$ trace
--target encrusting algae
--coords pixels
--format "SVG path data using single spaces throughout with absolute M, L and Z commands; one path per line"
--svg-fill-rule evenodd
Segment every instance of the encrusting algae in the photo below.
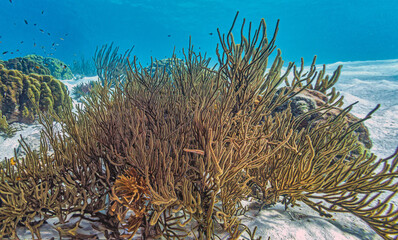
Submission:
M 370 118 L 376 108 L 364 118 L 349 126 L 344 118 L 354 106 L 345 107 L 338 115 L 327 117 L 327 111 L 342 105 L 342 98 L 334 88 L 330 89 L 337 80 L 341 67 L 329 78 L 316 71 L 314 60 L 308 72 L 292 63 L 282 72 L 283 61 L 279 49 L 272 65 L 268 65 L 268 58 L 275 49 L 275 36 L 278 30 L 278 24 L 272 39 L 267 39 L 265 23 L 263 19 L 253 35 L 244 36 L 242 23 L 241 43 L 236 43 L 231 30 L 226 35 L 219 32 L 220 46 L 217 50 L 219 68 L 209 67 L 209 60 L 194 52 L 191 46 L 184 54 L 186 60 L 171 62 L 170 74 L 154 65 L 149 71 L 139 67 L 135 60 L 121 59 L 127 63 L 124 83 L 118 84 L 116 79 L 103 78 L 103 86 L 97 85 L 84 102 L 84 108 L 78 108 L 75 114 L 69 105 L 62 106 L 62 114 L 40 114 L 40 120 L 44 128 L 39 153 L 35 153 L 21 140 L 27 153 L 26 157 L 6 161 L 6 166 L 0 177 L 0 195 L 2 203 L 0 210 L 0 235 L 15 239 L 18 223 L 29 228 L 33 238 L 41 238 L 40 227 L 46 219 L 57 217 L 62 225 L 68 221 L 68 213 L 80 219 L 73 228 L 57 227 L 61 236 L 79 239 L 89 237 L 77 231 L 81 219 L 102 223 L 107 228 L 103 232 L 108 239 L 131 238 L 139 229 L 143 239 L 161 238 L 166 239 L 218 239 L 215 229 L 221 228 L 234 240 L 246 231 L 255 240 L 255 231 L 242 224 L 240 219 L 247 210 L 241 203 L 250 198 L 257 200 L 265 207 L 280 202 L 287 208 L 303 202 L 327 218 L 333 212 L 346 212 L 362 219 L 378 234 L 386 240 L 398 237 L 398 211 L 391 201 L 398 188 L 394 180 L 398 175 L 398 150 L 388 159 L 379 159 L 365 151 L 347 162 L 345 158 L 358 148 L 358 139 L 353 133 L 363 121 Z M 296 88 L 318 90 L 327 94 L 328 102 L 297 117 L 293 117 L 289 107 L 279 112 L 274 111 L 300 92 Z M 63 134 L 55 134 L 52 121 L 61 122 Z M 277 93 L 282 82 L 291 87 Z M 323 121 L 318 124 L 310 124 L 322 117 Z M 49 144 L 55 152 L 48 154 Z M 389 194 L 387 198 L 381 198 L 381 193 Z M 116 84 L 110 90 L 108 82 Z M 304 127 L 301 121 L 310 121 Z M 291 72 L 294 80 L 287 79 Z

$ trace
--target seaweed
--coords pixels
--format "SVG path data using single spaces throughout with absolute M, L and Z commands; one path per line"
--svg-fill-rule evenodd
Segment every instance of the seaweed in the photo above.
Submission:
M 345 157 L 358 148 L 358 139 L 353 133 L 361 123 L 370 118 L 379 105 L 365 117 L 350 125 L 344 119 L 354 105 L 347 106 L 337 115 L 327 117 L 330 110 L 342 103 L 343 98 L 330 95 L 328 103 L 293 118 L 289 107 L 279 113 L 275 110 L 312 84 L 318 75 L 314 61 L 308 72 L 298 70 L 292 62 L 282 71 L 283 62 L 280 49 L 270 67 L 268 58 L 275 49 L 275 37 L 278 30 L 278 23 L 271 39 L 267 39 L 265 22 L 263 19 L 253 35 L 250 23 L 248 36 L 244 36 L 245 19 L 242 25 L 240 43 L 236 43 L 232 31 L 236 22 L 237 15 L 228 34 L 218 33 L 220 43 L 217 53 L 219 67 L 209 67 L 209 59 L 194 52 L 191 44 L 185 54 L 183 63 L 173 55 L 169 64 L 170 73 L 159 67 L 142 68 L 136 60 L 117 58 L 127 64 L 124 81 L 120 82 L 120 74 L 112 74 L 112 62 L 100 56 L 109 55 L 111 51 L 104 46 L 98 59 L 102 59 L 99 71 L 110 71 L 103 74 L 103 84 L 97 87 L 74 112 L 70 106 L 65 106 L 61 114 L 39 113 L 43 129 L 39 153 L 34 152 L 21 140 L 27 153 L 25 157 L 7 161 L 0 177 L 0 198 L 2 202 L 0 209 L 0 234 L 16 238 L 16 226 L 22 223 L 32 231 L 32 238 L 40 236 L 40 227 L 46 219 L 56 216 L 61 224 L 67 223 L 69 213 L 79 220 L 71 227 L 57 227 L 61 236 L 83 238 L 78 228 L 82 219 L 100 223 L 107 228 L 102 230 L 108 239 L 130 238 L 140 230 L 143 239 L 163 238 L 168 239 L 219 239 L 220 228 L 227 233 L 230 239 L 237 239 L 245 231 L 254 239 L 255 229 L 251 230 L 240 221 L 246 210 L 241 201 L 255 198 L 265 206 L 282 202 L 287 208 L 303 202 L 327 218 L 331 212 L 346 212 L 361 218 L 384 239 L 392 239 L 397 236 L 398 211 L 391 201 L 398 188 L 394 181 L 398 175 L 398 149 L 390 158 L 382 159 L 364 152 L 347 161 Z M 278 88 L 293 70 L 294 78 L 290 83 L 291 87 L 278 92 Z M 337 79 L 322 76 L 322 89 L 327 90 Z M 313 113 L 319 114 L 304 127 L 300 123 Z M 54 127 L 54 121 L 61 123 L 59 132 Z M 325 120 L 315 123 L 316 119 L 326 116 Z M 53 153 L 47 152 L 50 145 Z

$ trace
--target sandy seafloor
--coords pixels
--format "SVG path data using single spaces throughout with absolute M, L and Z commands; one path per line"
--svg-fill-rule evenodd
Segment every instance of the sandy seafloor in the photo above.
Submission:
M 380 109 L 374 113 L 372 118 L 365 123 L 369 128 L 373 145 L 372 152 L 381 158 L 390 156 L 398 145 L 398 59 L 396 60 L 364 61 L 358 62 L 341 62 L 327 65 L 327 70 L 330 75 L 340 63 L 344 65 L 340 79 L 336 87 L 345 97 L 345 105 L 358 101 L 351 112 L 359 117 L 363 117 L 379 103 L 381 104 Z M 319 214 L 303 204 L 299 207 L 290 208 L 286 212 L 283 205 L 278 204 L 266 210 L 259 211 L 254 203 L 251 210 L 246 213 L 246 218 L 242 221 L 250 228 L 258 227 L 256 236 L 262 236 L 262 239 L 300 239 L 328 240 L 333 239 L 383 239 L 374 233 L 372 229 L 359 219 L 349 214 L 333 214 L 334 218 L 328 219 L 319 216 Z M 25 136 L 39 134 L 40 126 L 30 126 L 18 132 L 15 137 L 8 139 L 0 138 L 0 159 L 13 156 L 13 148 L 18 146 L 19 135 Z M 56 220 L 50 222 L 42 227 L 42 238 L 47 239 L 51 237 L 59 238 L 56 230 L 51 227 Z M 81 82 L 97 79 L 93 77 L 79 80 L 69 80 L 63 81 L 69 88 Z M 91 232 L 95 233 L 89 223 L 83 223 L 79 232 L 87 234 Z M 31 239 L 30 233 L 21 227 L 18 231 L 20 239 Z M 398 197 L 393 200 L 396 207 Z M 249 239 L 246 235 L 242 235 L 242 239 Z M 98 235 L 102 240 L 104 235 Z M 138 235 L 135 239 L 141 239 Z M 226 235 L 221 239 L 227 239 Z

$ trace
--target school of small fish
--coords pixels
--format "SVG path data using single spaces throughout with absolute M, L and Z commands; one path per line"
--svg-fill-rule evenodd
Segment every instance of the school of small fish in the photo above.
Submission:
M 46 48 L 46 47 L 42 45 L 40 47 L 43 51 L 45 55 L 49 56 L 54 55 L 54 53 L 57 49 L 57 47 L 61 44 L 54 42 L 51 45 L 50 51 L 51 50 L 53 50 L 53 52 L 51 52 L 47 53 Z M 7 50 L 2 52 L 2 55 L 11 54 L 13 54 L 20 51 L 21 50 L 17 49 L 14 51 Z M 50 32 L 46 32 L 44 29 L 40 28 L 38 30 L 43 33 L 47 33 L 48 36 L 52 36 Z M 67 33 L 58 39 L 62 41 L 66 40 L 64 38 L 68 36 L 69 34 Z M 24 21 L 25 25 L 30 25 L 27 19 L 22 20 Z M 33 47 L 36 47 L 37 45 L 35 39 L 33 39 Z M 24 44 L 25 41 L 20 41 L 20 45 Z M 45 11 L 43 10 L 42 9 L 41 14 L 44 15 Z M 38 25 L 35 23 L 32 25 L 35 27 Z M 8 1 L 12 4 L 13 4 L 13 1 L 11 0 Z M 0 36 L 0 40 L 2 38 L 1 34 Z M 14 25 L 18 25 L 15 23 L 14 21 Z M 0 41 L 0 45 L 2 42 L 3 41 Z M 0 46 L 1 48 L 1 44 Z
M 47 53 L 45 46 L 43 46 L 39 47 L 43 50 L 44 54 L 47 54 L 47 56 L 53 55 L 57 48 L 55 47 L 59 46 L 59 44 L 55 42 L 53 42 L 50 49 L 54 51 L 54 52 Z M 65 36 L 59 38 L 59 40 L 64 41 L 65 39 L 63 38 L 68 36 L 68 33 L 67 33 L 63 35 Z M 10 54 L 14 54 L 14 52 L 6 51 L 3 51 L 3 55 L 10 53 Z M 46 32 L 44 29 L 40 28 L 38 30 L 43 33 L 46 33 Z M 27 19 L 24 19 L 24 23 L 27 25 L 29 25 L 29 23 Z M 37 45 L 35 41 L 34 40 L 33 47 L 36 47 Z M 47 36 L 51 36 L 51 32 L 47 32 Z M 213 32 L 209 32 L 209 36 L 213 36 Z M 172 37 L 172 35 L 168 33 L 167 37 Z M 42 10 L 41 12 L 42 16 L 44 14 L 44 10 Z M 35 23 L 32 25 L 36 27 L 38 25 Z M 12 0 L 10 0 L 8 1 L 12 4 L 13 3 Z M 24 42 L 25 41 L 21 41 L 20 44 L 23 44 Z M 19 52 L 19 50 L 18 48 L 15 52 Z M 3 36 L 0 36 L 0 40 L 2 37 Z M 0 41 L 0 45 L 2 42 L 3 41 Z M 16 25 L 16 23 L 13 24 Z M 77 55 L 75 54 L 74 54 L 75 56 Z M 200 50 L 200 47 L 199 48 Z

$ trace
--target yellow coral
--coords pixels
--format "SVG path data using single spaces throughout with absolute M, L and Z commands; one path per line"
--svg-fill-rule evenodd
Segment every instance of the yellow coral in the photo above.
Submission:
M 121 211 L 121 207 L 126 207 L 134 213 L 129 217 L 125 226 L 129 232 L 135 233 L 140 226 L 144 215 L 146 211 L 146 206 L 150 198 L 150 192 L 148 187 L 146 186 L 145 181 L 141 176 L 140 178 L 134 168 L 130 168 L 125 174 L 118 177 L 114 184 L 112 188 L 112 200 L 115 201 L 111 208 L 111 212 L 116 214 L 119 220 L 123 223 L 123 220 L 126 216 L 127 211 Z

